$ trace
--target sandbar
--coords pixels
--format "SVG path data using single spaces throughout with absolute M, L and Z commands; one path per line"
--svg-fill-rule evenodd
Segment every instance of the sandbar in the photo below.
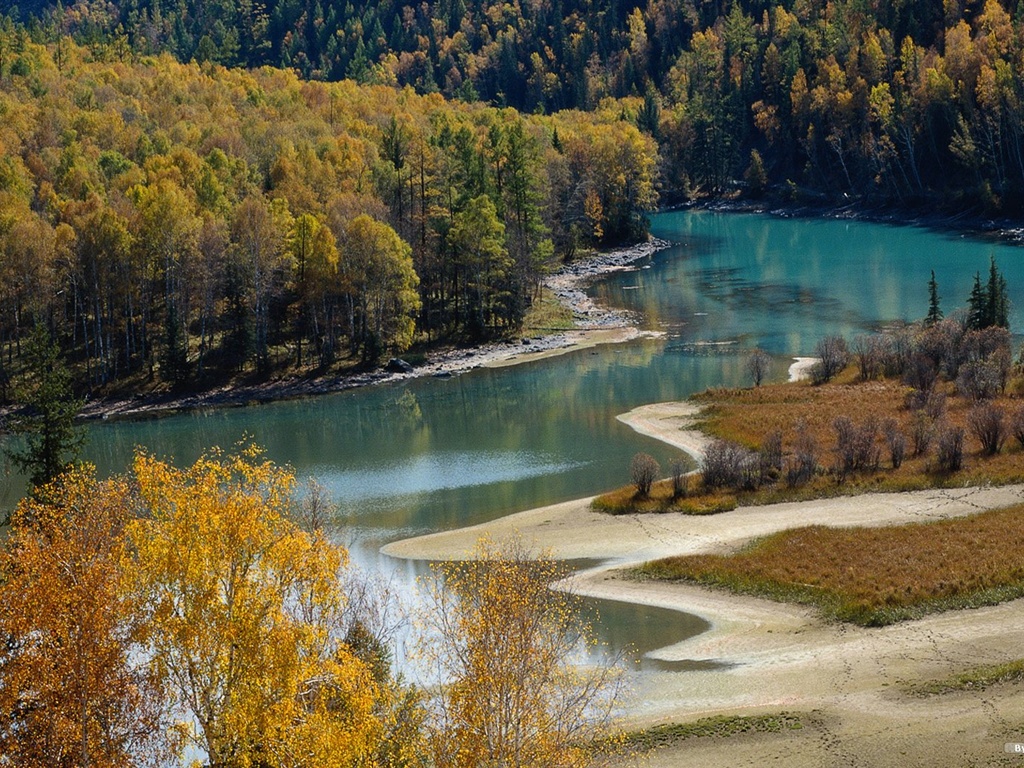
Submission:
M 499 539 L 513 534 L 561 559 L 599 558 L 603 563 L 572 578 L 571 588 L 580 594 L 652 605 L 698 614 L 711 622 L 708 632 L 651 653 L 660 658 L 716 661 L 724 667 L 712 670 L 638 673 L 635 694 L 623 707 L 626 727 L 688 721 L 715 714 L 740 715 L 786 711 L 800 713 L 805 727 L 777 734 L 759 733 L 721 739 L 697 738 L 654 751 L 645 765 L 757 766 L 784 760 L 786 765 L 947 766 L 1003 764 L 1005 743 L 1024 742 L 1024 687 L 1005 683 L 988 689 L 922 697 L 905 692 L 906 682 L 943 678 L 980 664 L 994 664 L 1024 657 L 1024 600 L 973 610 L 952 611 L 883 628 L 864 628 L 825 621 L 809 608 L 679 584 L 636 581 L 623 570 L 630 565 L 671 554 L 731 551 L 760 536 L 802 525 L 891 525 L 961 516 L 1024 501 L 1024 485 L 930 490 L 893 494 L 872 494 L 754 507 L 703 517 L 663 514 L 612 516 L 591 511 L 588 498 L 519 513 L 469 528 L 437 533 L 386 545 L 384 553 L 400 558 L 453 559 L 466 557 L 482 534 Z M 698 455 L 702 437 L 686 430 L 696 413 L 690 404 L 658 404 L 634 410 L 621 419 L 635 428 Z

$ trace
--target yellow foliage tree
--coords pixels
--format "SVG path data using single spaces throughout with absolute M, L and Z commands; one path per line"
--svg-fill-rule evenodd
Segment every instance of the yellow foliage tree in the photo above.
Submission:
M 597 740 L 607 734 L 614 689 L 614 673 L 610 666 L 581 667 L 573 663 L 581 645 L 589 642 L 588 626 L 573 595 L 550 588 L 552 582 L 566 575 L 565 568 L 546 554 L 533 558 L 519 540 L 498 544 L 486 538 L 480 541 L 471 560 L 438 564 L 429 586 L 430 606 L 425 623 L 430 628 L 422 649 L 438 678 L 434 715 L 427 731 L 434 763 L 439 768 L 468 768 L 477 766 L 571 768 L 591 764 Z
M 0 554 L 0 764 L 30 768 L 107 768 L 156 764 L 166 755 L 161 737 L 159 690 L 140 662 L 142 614 L 133 596 L 122 588 L 121 563 L 128 552 L 124 532 L 131 508 L 129 489 L 124 480 L 97 481 L 91 468 L 77 467 L 20 504 L 13 517 L 11 533 Z
M 148 641 L 155 667 L 180 709 L 194 720 L 188 734 L 215 767 L 373 765 L 385 727 L 378 715 L 382 689 L 367 666 L 337 636 L 345 603 L 338 576 L 348 557 L 319 532 L 305 533 L 288 518 L 294 475 L 264 460 L 256 448 L 246 448 L 227 456 L 214 451 L 183 471 L 144 453 L 136 456 L 133 472 L 145 514 L 128 528 L 137 556 L 133 566 L 140 590 L 151 610 Z

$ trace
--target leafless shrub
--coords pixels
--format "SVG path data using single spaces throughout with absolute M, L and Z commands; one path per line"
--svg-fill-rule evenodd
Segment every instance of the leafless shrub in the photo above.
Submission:
M 941 419 L 945 416 L 947 408 L 947 398 L 944 392 L 932 391 L 929 395 L 924 405 L 924 413 L 933 421 L 937 421 Z
M 1000 392 L 1005 393 L 1010 376 L 1013 369 L 1013 362 L 1012 353 L 1009 347 L 1002 347 L 992 353 L 989 358 L 989 362 L 995 370 L 998 378 Z
M 919 412 L 915 414 L 911 423 L 911 440 L 914 457 L 921 456 L 927 453 L 929 449 L 935 434 L 935 422 L 931 419 L 923 412 Z
M 749 451 L 733 443 L 723 440 L 716 440 L 707 447 L 701 465 L 701 475 L 704 486 L 709 489 L 728 487 L 736 488 L 747 487 L 751 484 L 751 467 L 756 469 L 757 463 Z
M 876 419 L 870 418 L 857 427 L 848 416 L 841 416 L 834 419 L 833 426 L 836 436 L 835 452 L 837 457 L 836 471 L 841 482 L 849 474 L 856 471 L 877 469 L 880 461 L 880 451 L 876 443 L 878 427 Z
M 1024 406 L 1020 406 L 1011 416 L 1009 422 L 1009 429 L 1014 438 L 1024 447 Z
M 910 359 L 913 353 L 913 333 L 909 327 L 903 326 L 885 334 L 883 338 L 884 342 L 882 350 L 882 366 L 884 374 L 891 377 L 902 377 L 909 364 Z
M 832 335 L 821 339 L 816 346 L 815 355 L 818 359 L 811 370 L 812 381 L 816 384 L 821 384 L 829 381 L 845 368 L 849 361 L 849 353 L 845 339 L 837 335 Z
M 776 428 L 766 435 L 758 454 L 759 462 L 759 469 L 762 483 L 773 481 L 777 478 L 783 467 L 782 431 Z
M 816 440 L 802 419 L 796 424 L 793 456 L 787 465 L 786 479 L 788 487 L 795 487 L 809 482 L 817 471 L 818 461 L 818 448 Z
M 918 337 L 916 346 L 919 353 L 929 358 L 937 370 L 941 369 L 949 379 L 954 379 L 958 372 L 959 365 L 962 360 L 960 351 L 961 341 L 964 335 L 964 326 L 962 320 L 958 317 L 948 317 L 928 328 Z
M 311 533 L 321 531 L 330 520 L 336 511 L 336 507 L 325 487 L 315 479 L 310 478 L 305 484 L 304 490 L 295 508 L 295 521 L 302 530 Z
M 963 465 L 963 452 L 964 430 L 960 427 L 947 424 L 938 429 L 936 440 L 936 466 L 939 472 L 948 473 L 959 471 Z
M 969 411 L 967 419 L 970 430 L 979 441 L 984 454 L 990 456 L 999 453 L 1006 438 L 1006 427 L 1003 410 L 989 402 L 980 402 Z
M 898 422 L 894 418 L 889 418 L 884 421 L 882 425 L 882 431 L 884 439 L 889 451 L 891 465 L 893 469 L 899 469 L 905 457 L 907 441 L 905 436 L 899 428 Z
M 684 462 L 679 459 L 675 459 L 671 464 L 672 498 L 677 499 L 683 498 L 687 495 L 688 489 L 688 477 Z
M 772 362 L 771 356 L 759 348 L 755 348 L 751 353 L 747 359 L 746 364 L 747 371 L 755 387 L 760 387 L 763 381 L 770 373 Z
M 903 373 L 903 382 L 918 392 L 925 393 L 931 392 L 937 379 L 938 371 L 935 363 L 927 354 L 917 353 L 911 356 L 908 361 Z
M 630 465 L 631 483 L 636 487 L 638 496 L 642 498 L 648 497 L 653 483 L 660 472 L 660 466 L 656 460 L 648 454 L 640 452 L 633 456 Z
M 875 335 L 870 336 L 860 335 L 855 338 L 853 344 L 853 353 L 858 364 L 859 376 L 862 381 L 872 380 L 878 377 L 882 371 L 884 344 L 882 337 Z
M 997 353 L 1003 350 L 1011 354 L 1012 337 L 1008 329 L 995 326 L 991 326 L 986 328 L 971 330 L 965 333 L 960 342 L 960 357 L 961 363 L 976 361 L 987 360 Z
M 956 380 L 957 392 L 975 401 L 991 399 L 997 395 L 1000 389 L 1000 373 L 994 364 L 988 361 L 975 360 L 963 364 L 960 368 Z

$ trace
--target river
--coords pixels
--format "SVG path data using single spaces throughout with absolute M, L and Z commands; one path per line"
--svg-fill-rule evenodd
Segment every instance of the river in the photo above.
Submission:
M 1013 328 L 1024 328 L 1024 253 L 1017 247 L 917 227 L 828 219 L 796 219 L 754 214 L 674 212 L 653 217 L 652 233 L 678 244 L 593 286 L 592 293 L 601 300 L 642 312 L 644 324 L 664 337 L 582 350 L 514 367 L 475 370 L 449 379 L 424 378 L 297 401 L 190 413 L 148 421 L 90 423 L 84 457 L 105 473 L 124 470 L 136 445 L 185 464 L 211 445 L 229 446 L 246 435 L 265 447 L 271 460 L 292 465 L 300 477 L 315 476 L 339 503 L 338 535 L 365 569 L 413 574 L 417 566 L 398 564 L 378 554 L 379 545 L 397 538 L 479 522 L 513 512 L 592 494 L 627 482 L 630 456 L 643 449 L 667 466 L 677 453 L 622 426 L 614 417 L 642 404 L 681 398 L 712 385 L 745 385 L 744 359 L 756 345 L 775 355 L 774 377 L 784 376 L 790 356 L 809 355 L 823 335 L 839 333 L 848 338 L 926 314 L 929 272 L 934 269 L 946 312 L 964 304 L 976 271 L 985 277 L 993 255 L 1010 285 Z M 606 641 L 617 644 L 638 619 L 631 609 L 601 606 Z M 661 628 L 651 631 L 662 640 L 674 631 L 670 614 L 648 619 Z M 7 493 L 15 496 L 22 485 L 15 479 Z

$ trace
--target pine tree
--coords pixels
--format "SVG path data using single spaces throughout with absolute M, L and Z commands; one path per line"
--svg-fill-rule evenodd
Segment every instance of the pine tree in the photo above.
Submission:
M 940 298 L 934 271 L 932 269 L 930 280 L 928 285 L 929 291 L 929 306 L 928 313 L 925 319 L 925 325 L 931 327 L 944 318 L 940 305 Z
M 1007 286 L 1005 278 L 1001 274 L 992 255 L 990 259 L 989 276 L 985 291 L 986 309 L 983 327 L 994 326 L 1008 328 L 1008 308 Z
M 83 441 L 80 431 L 74 424 L 74 418 L 83 403 L 73 395 L 70 372 L 62 360 L 59 347 L 43 327 L 38 326 L 31 337 L 28 352 L 29 367 L 26 381 L 18 398 L 25 405 L 25 412 L 14 421 L 13 431 L 24 436 L 24 447 L 11 451 L 11 458 L 20 471 L 27 473 L 32 488 L 38 488 L 50 482 L 70 467 L 75 461 Z
M 975 330 L 986 327 L 987 305 L 988 301 L 985 290 L 982 286 L 980 279 L 980 273 L 976 273 L 974 283 L 968 299 L 968 303 L 967 328 Z

